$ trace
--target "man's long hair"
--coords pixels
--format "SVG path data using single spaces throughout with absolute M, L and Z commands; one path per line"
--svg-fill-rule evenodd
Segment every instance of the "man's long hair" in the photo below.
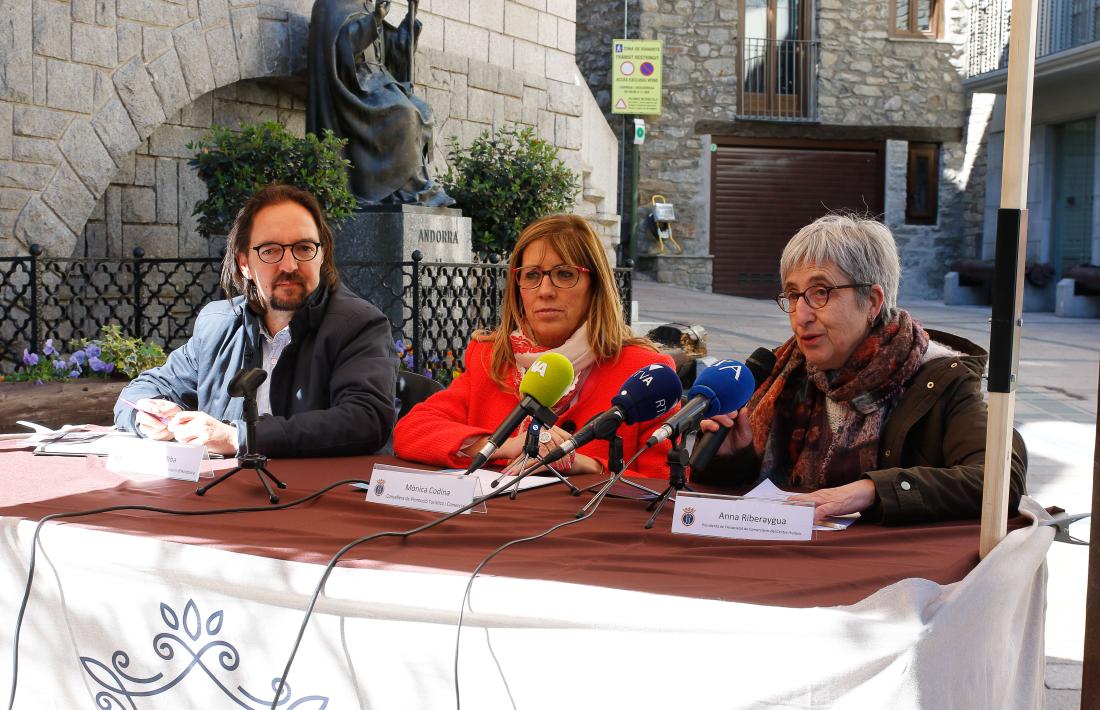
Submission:
M 248 200 L 238 213 L 227 239 L 227 247 L 221 270 L 220 285 L 229 300 L 240 293 L 244 295 L 249 306 L 257 313 L 265 313 L 266 307 L 257 287 L 253 281 L 244 277 L 237 264 L 237 254 L 247 257 L 251 244 L 251 233 L 256 214 L 264 208 L 288 202 L 295 202 L 309 211 L 317 228 L 322 251 L 321 256 L 320 283 L 331 291 L 339 286 L 339 275 L 334 263 L 334 241 L 333 232 L 325 220 L 319 203 L 311 193 L 288 184 L 273 183 L 261 189 Z

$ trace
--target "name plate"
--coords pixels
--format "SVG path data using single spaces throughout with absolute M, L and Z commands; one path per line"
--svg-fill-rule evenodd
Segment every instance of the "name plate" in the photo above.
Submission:
M 417 470 L 385 465 L 374 465 L 366 500 L 370 502 L 436 512 L 450 513 L 470 504 L 477 498 L 482 496 L 481 482 L 477 476 L 465 476 L 460 474 Z M 485 512 L 484 503 L 474 509 Z
M 812 503 L 779 501 L 766 499 L 691 493 L 682 491 L 677 494 L 672 527 L 673 533 L 751 540 L 806 540 L 811 539 L 815 507 Z
M 170 478 L 195 482 L 199 480 L 202 463 L 206 456 L 205 447 L 185 445 L 174 442 L 128 437 L 112 442 L 106 463 L 106 468 L 114 472 L 142 474 L 162 478 Z

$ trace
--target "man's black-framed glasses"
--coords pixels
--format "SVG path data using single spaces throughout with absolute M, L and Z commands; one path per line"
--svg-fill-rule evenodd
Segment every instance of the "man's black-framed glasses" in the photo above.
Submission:
M 871 287 L 872 283 L 853 283 L 834 286 L 814 285 L 800 292 L 796 291 L 788 291 L 778 294 L 775 299 L 781 309 L 788 314 L 794 312 L 799 298 L 804 298 L 810 307 L 814 309 L 821 309 L 827 305 L 832 291 L 841 289 Z
M 544 278 L 548 275 L 553 285 L 559 288 L 573 288 L 579 281 L 582 273 L 589 273 L 590 269 L 580 266 L 561 264 L 545 270 L 537 266 L 519 267 L 512 269 L 520 289 L 532 289 L 540 287 Z
M 290 250 L 295 260 L 300 262 L 313 260 L 317 255 L 321 246 L 320 242 L 304 240 L 288 245 L 276 243 L 266 243 L 252 248 L 257 254 L 260 260 L 265 263 L 272 264 L 279 263 L 283 259 L 286 249 Z

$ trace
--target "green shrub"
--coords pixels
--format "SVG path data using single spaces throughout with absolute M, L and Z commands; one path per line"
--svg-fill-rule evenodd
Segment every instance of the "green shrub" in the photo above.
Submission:
M 186 144 L 196 155 L 187 162 L 207 185 L 208 197 L 196 203 L 193 214 L 199 217 L 199 230 L 204 236 L 229 233 L 236 215 L 247 199 L 264 186 L 274 182 L 287 183 L 308 191 L 317 198 L 330 224 L 336 227 L 350 215 L 356 203 L 348 184 L 347 168 L 351 164 L 342 156 L 344 142 L 327 129 L 322 139 L 311 133 L 298 139 L 277 122 L 242 125 L 239 132 L 215 125 L 202 140 Z
M 579 179 L 561 160 L 557 146 L 536 138 L 532 128 L 512 126 L 501 126 L 494 135 L 485 130 L 468 148 L 462 148 L 454 136 L 448 143 L 448 171 L 440 180 L 458 207 L 472 220 L 473 248 L 481 256 L 510 252 L 521 230 L 536 219 L 551 213 L 571 210 L 580 188 Z

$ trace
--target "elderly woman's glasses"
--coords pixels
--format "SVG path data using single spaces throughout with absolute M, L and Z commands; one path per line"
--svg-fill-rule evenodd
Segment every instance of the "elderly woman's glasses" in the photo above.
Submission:
M 779 306 L 784 312 L 793 313 L 796 307 L 799 298 L 804 298 L 811 308 L 820 309 L 826 306 L 832 291 L 840 289 L 870 287 L 871 283 L 854 283 L 836 286 L 824 286 L 820 285 L 812 286 L 800 292 L 794 291 L 783 292 L 777 295 L 775 299 Z
M 582 266 L 566 265 L 557 265 L 548 270 L 544 270 L 537 266 L 519 267 L 512 269 L 520 289 L 532 289 L 540 287 L 545 277 L 549 276 L 552 284 L 559 288 L 573 288 L 579 281 L 582 273 L 589 273 L 590 269 Z
M 283 258 L 286 250 L 289 249 L 296 261 L 311 261 L 317 256 L 321 243 L 310 241 L 302 241 L 289 245 L 274 243 L 266 243 L 252 248 L 257 253 L 260 260 L 265 263 L 272 264 L 279 263 Z

